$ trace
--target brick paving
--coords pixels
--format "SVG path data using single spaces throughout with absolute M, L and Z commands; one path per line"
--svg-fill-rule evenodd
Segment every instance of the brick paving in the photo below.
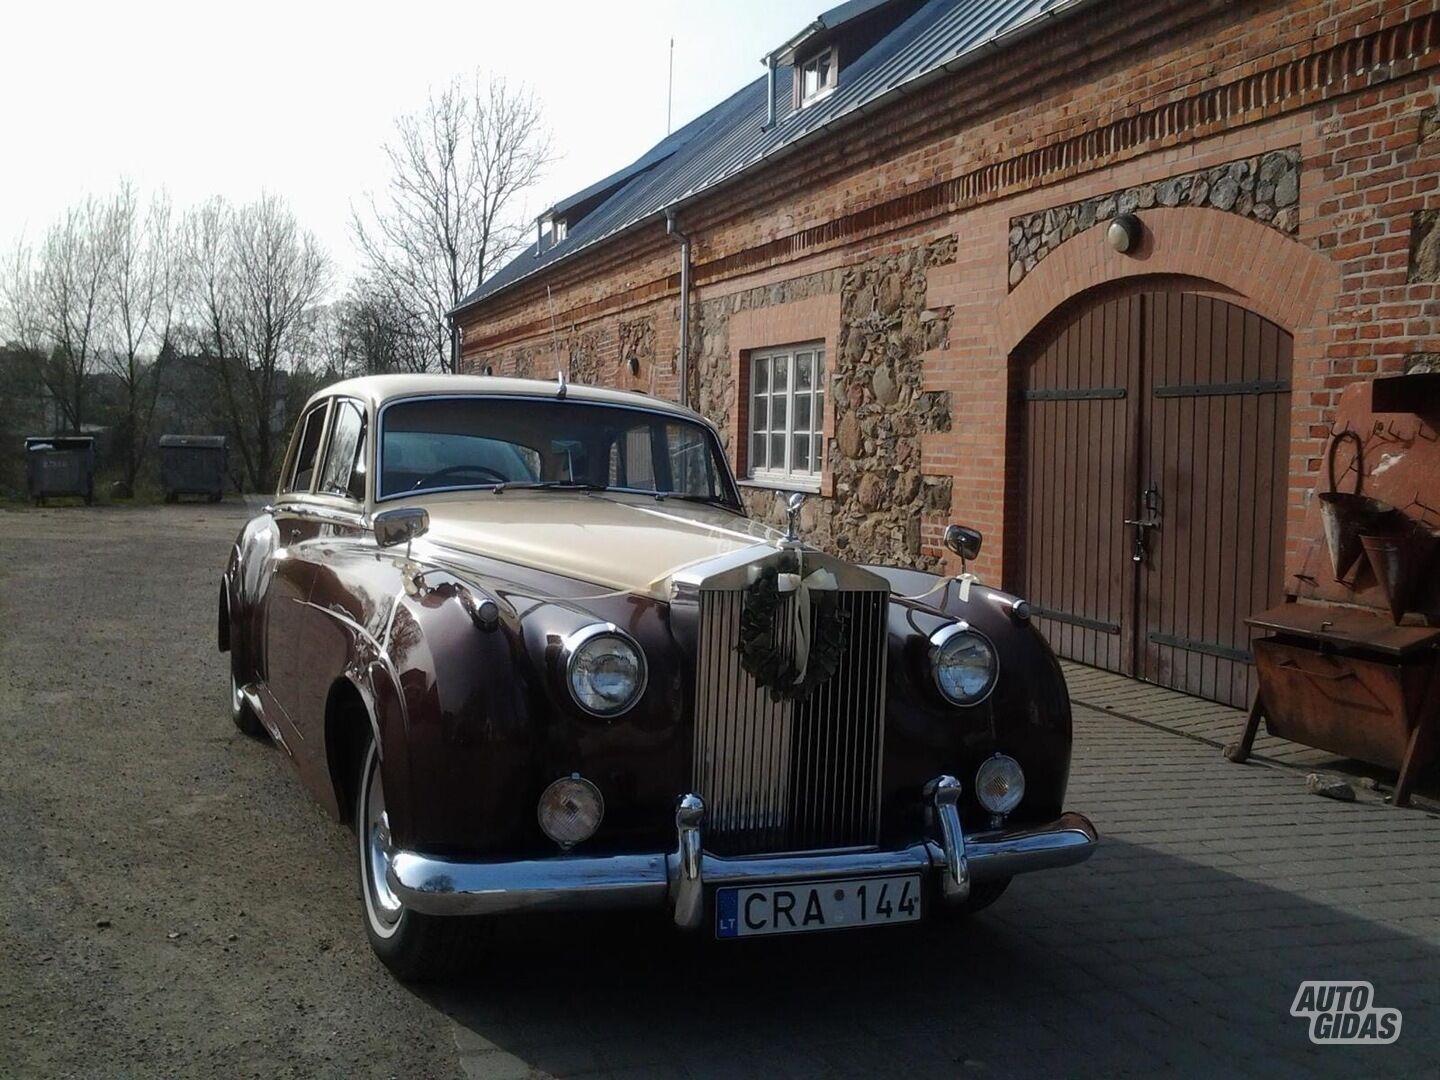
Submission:
M 1098 854 L 1081 867 L 1018 879 L 999 904 L 970 924 L 735 945 L 678 937 L 657 920 L 582 919 L 517 925 L 478 981 L 433 993 L 431 1000 L 452 1017 L 459 1060 L 468 1077 L 595 1076 L 634 1077 L 1071 1076 L 1193 1075 L 1198 1076 L 1435 1075 L 1440 1045 L 1440 818 L 1373 802 L 1341 803 L 1306 795 L 1296 773 L 1260 762 L 1239 766 L 1224 760 L 1203 734 L 1188 737 L 1077 703 L 1075 757 L 1069 804 L 1091 815 L 1104 837 Z M 1302 979 L 1369 979 L 1379 1004 L 1403 1010 L 1402 1037 L 1391 1047 L 1314 1047 L 1288 1008 Z M 1097 695 L 1099 683 L 1076 677 L 1076 697 Z M 1159 699 L 1142 694 L 1125 703 L 1139 713 Z

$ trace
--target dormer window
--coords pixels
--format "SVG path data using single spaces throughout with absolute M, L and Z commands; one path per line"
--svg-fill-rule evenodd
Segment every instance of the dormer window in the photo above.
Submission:
M 567 223 L 566 219 L 560 218 L 552 220 L 552 229 L 553 243 L 557 244 L 565 240 L 568 234 Z
M 825 49 L 796 65 L 799 76 L 798 81 L 801 107 L 811 104 L 832 93 L 836 87 L 838 80 L 838 68 L 835 51 L 832 47 Z

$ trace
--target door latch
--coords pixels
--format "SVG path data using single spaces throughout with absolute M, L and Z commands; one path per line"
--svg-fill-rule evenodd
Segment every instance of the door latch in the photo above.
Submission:
M 1146 489 L 1142 496 L 1142 506 L 1147 515 L 1141 518 L 1124 519 L 1124 524 L 1135 527 L 1132 551 L 1132 563 L 1143 563 L 1147 550 L 1148 530 L 1160 528 L 1161 522 L 1160 513 L 1162 502 L 1160 491 L 1157 484 L 1153 482 Z

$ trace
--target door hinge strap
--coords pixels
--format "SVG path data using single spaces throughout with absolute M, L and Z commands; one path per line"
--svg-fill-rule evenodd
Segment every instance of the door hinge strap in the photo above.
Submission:
M 1032 615 L 1043 618 L 1109 634 L 1118 635 L 1121 631 L 1120 624 L 1095 619 L 1043 607 L 1035 604 L 1030 604 Z
M 1154 388 L 1154 397 L 1161 398 L 1194 397 L 1236 395 L 1259 395 L 1290 392 L 1291 386 L 1289 380 L 1252 380 L 1254 381 L 1198 384 L 1179 384 L 1161 385 Z
M 1126 397 L 1126 387 L 1085 387 L 1083 388 L 1046 388 L 1025 390 L 1022 397 L 1027 401 L 1076 400 L 1121 399 Z
M 1253 662 L 1253 655 L 1249 651 L 1217 643 L 1171 635 L 1155 633 L 1149 633 L 1148 640 L 1154 644 L 1178 648 L 1188 651 L 1211 655 L 1223 659 L 1247 663 Z

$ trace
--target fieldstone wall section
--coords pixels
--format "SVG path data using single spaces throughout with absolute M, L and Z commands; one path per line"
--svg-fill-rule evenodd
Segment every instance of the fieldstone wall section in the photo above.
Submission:
M 1440 209 L 1415 212 L 1412 216 L 1410 233 L 1411 239 L 1407 281 L 1411 283 L 1440 283 Z
M 628 321 L 620 321 L 618 330 L 620 363 L 628 374 L 632 360 L 638 363 L 640 369 L 648 369 L 655 356 L 655 321 L 652 315 Z
M 1009 237 L 1009 287 L 1013 290 L 1046 256 L 1072 237 L 1112 218 L 1158 206 L 1184 206 L 1207 207 L 1252 218 L 1291 237 L 1298 234 L 1299 216 L 1298 208 L 1301 152 L 1294 147 L 1093 197 L 1011 219 Z
M 950 508 L 952 479 L 921 473 L 921 434 L 950 429 L 950 393 L 921 390 L 922 354 L 948 343 L 951 310 L 927 308 L 927 270 L 955 261 L 956 239 L 951 235 L 919 248 L 729 298 L 742 306 L 780 303 L 839 288 L 842 314 L 834 357 L 829 357 L 827 387 L 834 412 L 834 435 L 827 449 L 834 495 L 810 498 L 802 511 L 801 524 L 807 541 L 852 559 L 929 569 L 939 568 L 940 560 L 922 553 L 921 527 L 924 516 L 944 515 Z M 700 319 L 706 341 L 700 360 L 702 408 L 723 428 L 734 393 L 727 348 L 709 343 L 721 333 L 709 312 Z M 745 499 L 752 514 L 778 528 L 784 524 L 783 499 L 770 489 L 745 488 Z

